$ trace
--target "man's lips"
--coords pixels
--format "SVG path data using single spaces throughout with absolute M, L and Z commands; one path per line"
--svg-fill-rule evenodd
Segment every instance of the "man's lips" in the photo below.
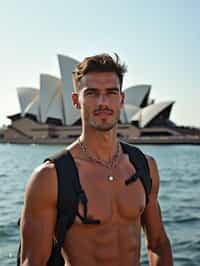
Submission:
M 99 111 L 95 111 L 94 114 L 96 116 L 109 116 L 113 114 L 113 111 L 111 110 L 103 110 Z

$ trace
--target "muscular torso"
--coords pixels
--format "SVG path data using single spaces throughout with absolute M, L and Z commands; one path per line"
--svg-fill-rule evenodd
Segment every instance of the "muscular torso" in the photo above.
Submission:
M 113 169 L 112 174 L 115 178 L 112 182 L 108 180 L 109 170 L 98 164 L 81 159 L 72 152 L 74 158 L 77 166 L 82 187 L 87 195 L 88 201 L 88 217 L 94 219 L 99 219 L 102 223 L 95 225 L 82 224 L 81 220 L 77 216 L 74 224 L 66 234 L 63 249 L 63 254 L 66 261 L 66 265 L 79 266 L 96 266 L 100 265 L 107 266 L 135 266 L 139 265 L 140 255 L 140 233 L 141 227 L 140 218 L 145 206 L 145 193 L 140 178 L 127 186 L 123 182 L 135 172 L 134 166 L 130 163 L 127 155 L 123 154 L 117 166 Z M 83 213 L 83 208 L 80 203 L 78 212 Z

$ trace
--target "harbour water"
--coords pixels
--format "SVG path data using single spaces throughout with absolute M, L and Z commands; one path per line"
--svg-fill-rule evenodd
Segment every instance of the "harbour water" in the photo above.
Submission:
M 158 146 L 142 145 L 139 147 L 146 153 L 151 155 L 156 159 L 159 169 L 161 182 L 160 186 L 159 199 L 162 211 L 163 220 L 172 245 L 175 266 L 195 266 L 200 265 L 200 146 L 186 145 L 181 146 L 171 145 Z M 22 207 L 24 191 L 27 180 L 34 168 L 43 161 L 46 156 L 63 148 L 63 146 L 31 145 L 22 145 L 0 144 L 0 266 L 16 265 L 16 256 L 19 238 L 17 222 Z M 141 254 L 141 265 L 144 266 L 148 265 L 145 247 L 143 238 Z

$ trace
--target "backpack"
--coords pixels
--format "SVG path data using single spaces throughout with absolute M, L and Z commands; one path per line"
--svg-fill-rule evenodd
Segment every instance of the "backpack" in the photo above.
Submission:
M 52 251 L 47 263 L 47 266 L 64 266 L 64 260 L 61 254 L 61 248 L 63 244 L 65 236 L 65 232 L 70 228 L 73 223 L 75 219 L 76 215 L 81 219 L 82 223 L 87 224 L 100 224 L 100 220 L 89 219 L 87 216 L 87 197 L 84 191 L 81 186 L 77 168 L 73 158 L 70 152 L 66 149 L 48 158 L 43 162 L 50 161 L 54 163 L 56 168 L 57 176 L 58 188 L 57 211 L 57 218 L 55 234 L 56 238 L 53 242 Z M 125 185 L 129 185 L 131 183 L 135 181 L 139 178 L 144 188 L 146 197 L 146 205 L 149 199 L 149 195 L 151 191 L 152 181 L 146 157 L 140 149 L 132 145 L 128 144 L 124 142 L 120 142 L 123 152 L 128 154 L 130 162 L 133 164 L 137 172 L 125 181 Z M 83 204 L 84 212 L 83 216 L 78 212 L 78 208 L 79 202 Z M 17 265 L 20 266 L 20 244 L 19 246 L 17 258 Z

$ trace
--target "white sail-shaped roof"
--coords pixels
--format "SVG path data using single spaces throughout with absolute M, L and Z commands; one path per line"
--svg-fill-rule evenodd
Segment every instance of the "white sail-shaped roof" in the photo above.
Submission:
M 47 74 L 41 74 L 40 77 L 40 102 L 41 120 L 43 123 L 47 122 L 48 117 L 49 118 L 53 118 L 58 119 L 64 123 L 64 115 L 63 111 L 64 111 L 63 105 L 62 90 L 62 84 L 61 80 L 57 78 Z
M 140 109 L 139 107 L 132 105 L 128 104 L 124 104 L 123 108 L 121 109 L 120 116 L 120 121 L 123 123 L 130 123 L 132 118 Z
M 140 107 L 142 107 L 143 102 L 146 97 L 148 98 L 149 94 L 150 94 L 151 86 L 149 85 L 135 85 L 137 86 L 132 86 L 127 88 L 124 90 L 125 94 L 125 100 L 127 104 L 134 105 Z
M 78 110 L 73 107 L 71 99 L 71 95 L 73 91 L 72 74 L 76 66 L 79 62 L 76 60 L 67 56 L 62 55 L 58 55 L 58 57 L 60 68 L 63 85 L 63 98 L 64 112 L 65 124 L 67 125 L 71 125 L 77 121 L 80 117 L 80 114 Z
M 39 92 L 39 90 L 35 88 L 29 87 L 21 87 L 17 88 L 17 93 L 20 106 L 20 110 L 22 115 L 24 115 L 24 112 L 27 107 L 34 99 L 34 98 L 38 96 Z
M 40 99 L 39 90 L 37 90 L 37 94 L 30 103 L 29 103 L 24 111 L 24 117 L 26 114 L 30 114 L 33 115 L 38 119 L 36 120 L 41 121 L 40 114 Z
M 141 128 L 142 128 L 148 125 L 153 119 L 167 108 L 175 103 L 172 101 L 167 101 L 165 102 L 161 102 L 154 104 L 152 104 L 144 108 L 140 109 L 141 110 L 131 118 L 131 121 L 138 121 Z

